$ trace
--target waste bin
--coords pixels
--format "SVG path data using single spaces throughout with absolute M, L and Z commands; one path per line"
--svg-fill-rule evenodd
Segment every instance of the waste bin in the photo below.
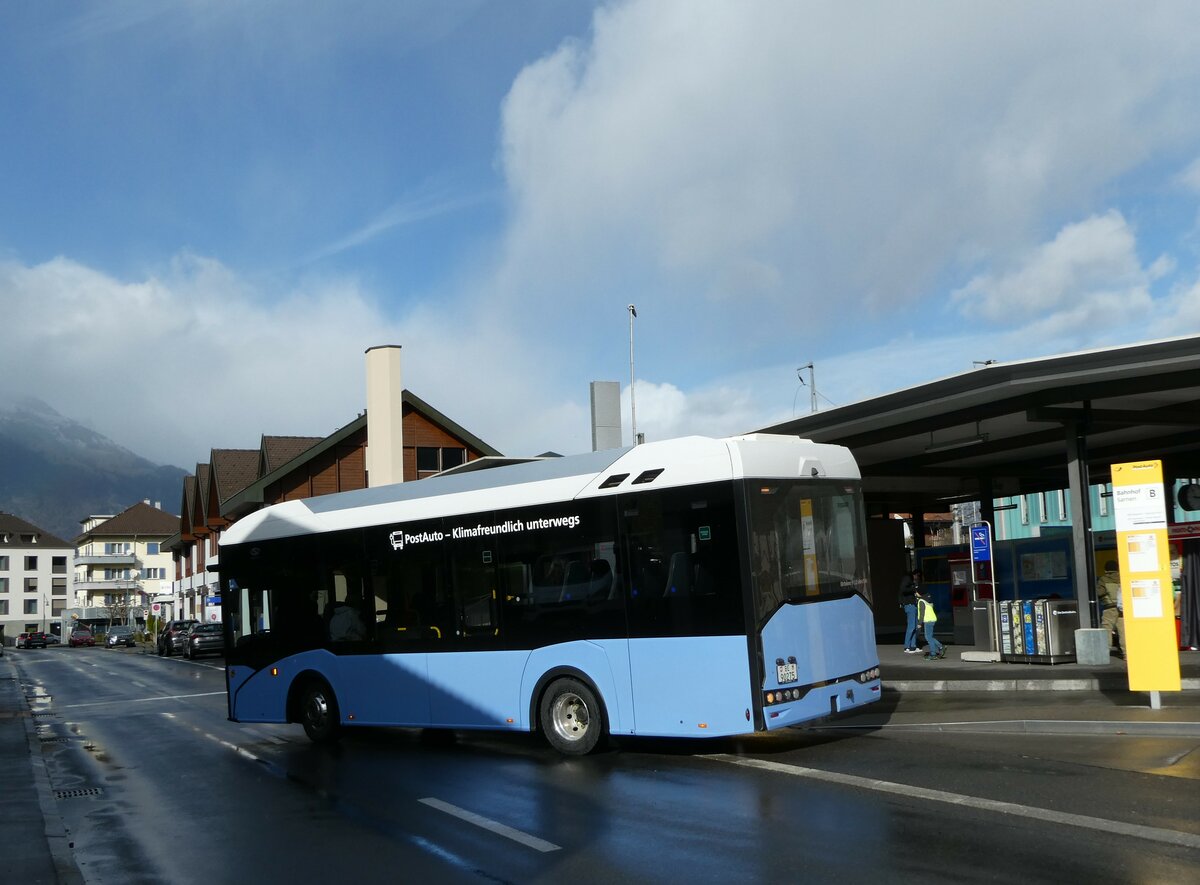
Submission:
M 995 602 L 990 599 L 977 599 L 971 603 L 971 613 L 974 637 L 974 645 L 976 650 L 993 652 L 1002 650 L 997 643 L 997 636 L 995 610 Z
M 1001 603 L 1002 627 L 1002 661 L 1018 663 L 1059 663 L 1075 661 L 1075 632 L 1079 624 L 1078 606 L 1075 600 L 1052 599 L 1018 600 Z

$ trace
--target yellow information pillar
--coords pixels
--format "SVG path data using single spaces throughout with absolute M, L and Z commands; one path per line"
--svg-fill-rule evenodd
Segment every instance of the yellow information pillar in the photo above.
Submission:
M 1111 465 L 1118 551 L 1129 685 L 1130 690 L 1152 692 L 1152 706 L 1157 707 L 1157 692 L 1181 690 L 1180 668 L 1174 621 L 1173 591 L 1170 570 L 1166 513 L 1161 461 L 1154 460 Z

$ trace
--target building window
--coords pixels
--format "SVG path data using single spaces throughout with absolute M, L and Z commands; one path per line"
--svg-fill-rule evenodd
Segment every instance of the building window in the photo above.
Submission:
M 0 571 L 8 571 L 10 567 L 9 564 L 9 558 L 6 554 L 0 557 Z
M 24 580 L 24 589 L 26 593 L 33 593 L 38 591 L 38 581 L 37 577 L 26 577 Z
M 34 598 L 35 599 L 27 599 L 23 601 L 23 612 L 27 615 L 34 615 L 38 614 L 38 599 Z
M 0 577 L 0 593 L 9 593 L 9 578 L 5 577 Z
M 24 571 L 36 571 L 38 567 L 38 557 L 34 554 L 33 556 L 24 556 Z
M 461 447 L 416 447 L 416 460 L 418 475 L 437 473 L 465 463 L 467 459 L 466 449 Z
M 1029 525 L 1030 521 L 1028 495 L 1021 495 L 1019 499 L 1020 520 L 1022 525 Z
M 1057 495 L 1057 501 L 1058 519 L 1061 521 L 1065 521 L 1067 517 L 1066 495 L 1064 490 L 1058 490 Z
M 104 544 L 104 555 L 121 555 L 130 553 L 130 544 L 127 542 L 109 542 Z
M 66 578 L 52 578 L 52 595 L 59 596 L 65 596 L 67 592 Z
M 9 615 L 9 603 L 7 599 L 3 600 L 0 600 L 0 616 L 5 616 Z
M 67 556 L 52 556 L 52 574 L 67 574 Z
M 160 546 L 159 542 L 147 542 L 147 555 L 158 555 L 160 551 Z

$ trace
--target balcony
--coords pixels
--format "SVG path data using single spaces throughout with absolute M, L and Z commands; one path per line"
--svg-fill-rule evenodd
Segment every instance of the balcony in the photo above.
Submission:
M 140 589 L 140 582 L 131 579 L 87 580 L 77 580 L 73 584 L 73 591 L 116 593 L 136 592 Z
M 132 552 L 120 554 L 77 554 L 74 561 L 76 565 L 94 565 L 114 567 L 119 566 L 133 566 L 137 564 L 136 554 Z

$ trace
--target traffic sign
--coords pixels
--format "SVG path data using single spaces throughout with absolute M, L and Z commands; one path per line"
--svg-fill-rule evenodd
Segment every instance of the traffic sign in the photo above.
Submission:
M 974 562 L 985 562 L 991 560 L 990 528 L 987 524 L 978 524 L 971 527 L 971 536 L 972 558 Z

